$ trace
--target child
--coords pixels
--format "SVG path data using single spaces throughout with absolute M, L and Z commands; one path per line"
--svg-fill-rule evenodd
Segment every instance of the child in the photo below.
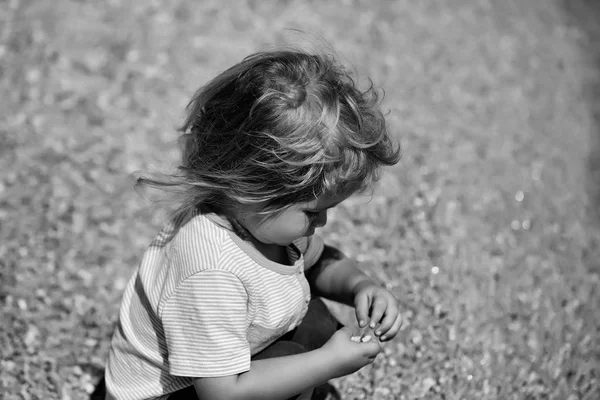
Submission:
M 107 399 L 285 399 L 300 395 L 309 398 L 313 388 L 323 385 L 330 379 L 350 374 L 372 362 L 381 349 L 379 342 L 392 339 L 400 329 L 401 318 L 394 295 L 373 282 L 337 250 L 324 244 L 314 230 L 327 224 L 327 211 L 355 193 L 369 188 L 376 179 L 379 166 L 396 164 L 400 150 L 392 144 L 373 88 L 361 93 L 348 73 L 329 56 L 293 51 L 275 51 L 254 54 L 219 75 L 196 93 L 188 106 L 189 114 L 182 128 L 183 162 L 176 175 L 166 178 L 138 178 L 138 183 L 164 189 L 178 201 L 175 217 L 150 245 L 124 292 L 117 328 L 113 337 L 106 370 Z M 310 299 L 313 294 L 354 305 L 360 327 L 372 326 L 378 340 L 363 342 L 352 340 L 353 332 L 347 328 L 337 329 L 322 303 Z

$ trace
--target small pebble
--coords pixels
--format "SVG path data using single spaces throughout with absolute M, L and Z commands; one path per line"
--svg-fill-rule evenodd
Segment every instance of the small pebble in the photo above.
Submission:
M 361 337 L 359 336 L 353 336 L 352 335 L 351 340 L 355 342 L 359 342 L 361 341 Z
M 371 335 L 367 335 L 363 336 L 360 340 L 362 342 L 367 342 L 371 340 Z
M 87 392 L 86 393 L 90 394 L 94 392 L 95 388 L 94 384 L 90 383 L 92 382 L 88 382 L 84 385 L 83 389 Z
M 515 196 L 515 200 L 518 202 L 522 202 L 524 199 L 524 192 L 519 190 L 519 191 L 516 192 Z

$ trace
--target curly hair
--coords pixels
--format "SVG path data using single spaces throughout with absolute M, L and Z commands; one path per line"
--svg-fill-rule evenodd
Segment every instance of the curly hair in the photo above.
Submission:
M 283 210 L 293 204 L 313 200 L 321 195 L 363 191 L 379 178 L 379 166 L 396 164 L 400 157 L 400 147 L 392 143 L 380 106 L 380 97 L 373 85 L 361 92 L 348 71 L 331 56 L 288 50 L 256 53 L 223 72 L 195 93 L 187 107 L 187 117 L 181 129 L 182 163 L 173 175 L 138 177 L 136 186 L 146 185 L 176 193 L 178 214 L 193 209 L 208 210 L 228 215 L 234 206 L 255 205 L 262 213 L 269 214 Z

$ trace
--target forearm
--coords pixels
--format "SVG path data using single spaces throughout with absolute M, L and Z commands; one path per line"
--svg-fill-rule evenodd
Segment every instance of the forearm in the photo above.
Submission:
M 245 400 L 256 399 L 272 400 L 287 399 L 305 391 L 320 385 L 337 376 L 331 357 L 327 357 L 322 348 L 309 352 L 287 356 L 253 361 L 249 371 L 238 376 L 235 389 L 235 399 Z
M 341 251 L 330 246 L 326 246 L 320 259 L 309 271 L 307 275 L 310 284 L 314 294 L 352 306 L 354 305 L 354 295 L 357 289 L 361 284 L 374 281 L 359 269 L 355 261 L 346 257 Z

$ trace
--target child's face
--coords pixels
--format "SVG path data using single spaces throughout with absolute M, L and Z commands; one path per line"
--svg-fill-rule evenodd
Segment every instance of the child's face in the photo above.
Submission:
M 346 194 L 334 196 L 322 196 L 313 201 L 305 203 L 298 203 L 276 215 L 268 217 L 247 212 L 243 212 L 236 216 L 238 220 L 259 242 L 266 244 L 274 244 L 285 246 L 302 237 L 306 236 L 310 236 L 314 233 L 316 228 L 324 226 L 327 222 L 327 210 L 334 207 L 349 197 L 352 193 L 351 192 Z

